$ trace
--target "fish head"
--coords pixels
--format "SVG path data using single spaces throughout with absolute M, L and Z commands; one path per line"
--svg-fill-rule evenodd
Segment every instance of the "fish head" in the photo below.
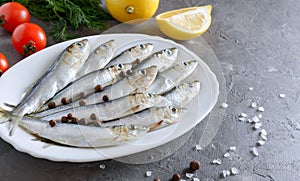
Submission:
M 143 69 L 139 70 L 132 75 L 133 76 L 128 77 L 128 84 L 138 90 L 146 90 L 152 83 L 155 79 L 158 72 L 157 66 L 153 66 Z
M 172 48 L 167 48 L 163 50 L 162 51 L 163 58 L 164 56 L 165 58 L 164 60 L 172 61 L 170 62 L 171 64 L 175 61 L 176 57 L 177 59 L 178 49 L 174 47 Z
M 134 103 L 134 105 L 140 105 L 141 107 L 139 109 L 142 107 L 145 108 L 151 107 L 156 105 L 161 102 L 163 98 L 162 96 L 157 94 L 143 93 L 136 93 L 138 94 L 134 94 L 133 100 L 130 101 Z
M 154 46 L 153 45 L 152 43 L 144 43 L 146 44 L 141 44 L 133 47 L 129 49 L 130 54 L 134 57 L 140 59 L 138 60 L 143 60 L 150 55 L 152 51 Z
M 88 40 L 86 39 L 85 39 L 75 42 L 72 44 L 67 48 L 68 52 L 69 52 L 73 55 L 75 56 L 82 57 L 83 60 L 84 58 L 84 62 L 86 60 L 89 55 L 90 50 L 90 46 Z
M 200 82 L 196 80 L 195 81 L 189 82 L 184 83 L 180 85 L 176 88 L 180 93 L 182 95 L 186 96 L 193 97 L 199 93 L 200 87 Z
M 194 71 L 196 68 L 198 64 L 199 63 L 195 60 L 190 60 L 192 61 L 188 61 L 182 62 L 182 63 L 175 66 L 176 69 L 181 69 L 179 70 L 183 71 L 187 73 L 190 73 Z
M 124 63 L 126 64 L 119 63 L 121 64 L 117 64 L 109 67 L 108 69 L 114 77 L 115 77 L 119 80 L 123 78 L 127 77 L 127 76 L 132 74 L 132 64 L 130 63 Z
M 187 113 L 187 109 L 183 108 L 178 108 L 171 106 L 168 107 L 166 107 L 162 108 L 163 112 L 164 113 L 160 116 L 162 116 L 162 120 L 163 120 L 169 124 L 171 124 L 179 121 L 182 116 Z
M 97 47 L 94 51 L 94 52 L 97 56 L 104 57 L 110 57 L 110 59 L 113 55 L 115 50 L 115 42 L 114 40 L 110 40 L 110 41 L 104 43 Z
M 118 125 L 111 128 L 113 129 L 113 133 L 116 137 L 120 138 L 125 139 L 135 138 L 143 135 L 149 131 L 151 129 L 147 126 L 129 125 Z

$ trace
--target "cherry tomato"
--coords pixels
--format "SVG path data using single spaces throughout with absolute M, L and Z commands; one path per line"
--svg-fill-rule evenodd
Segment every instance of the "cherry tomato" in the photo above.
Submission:
M 23 23 L 30 22 L 30 14 L 27 8 L 20 4 L 16 2 L 10 2 L 3 4 L 0 8 L 0 26 L 1 24 L 3 28 L 9 32 L 13 32 L 14 29 L 19 25 Z
M 39 26 L 35 24 L 31 23 L 23 23 L 16 28 L 12 34 L 12 44 L 16 51 L 25 56 L 28 56 L 36 52 L 45 48 L 47 41 L 46 35 L 43 29 Z
M 9 64 L 8 61 L 5 56 L 1 53 L 0 54 L 0 76 L 9 68 Z

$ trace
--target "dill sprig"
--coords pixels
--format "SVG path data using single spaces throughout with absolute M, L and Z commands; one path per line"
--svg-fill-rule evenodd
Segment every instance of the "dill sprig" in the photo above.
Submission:
M 89 30 L 102 30 L 106 28 L 106 23 L 102 20 L 109 20 L 113 18 L 103 11 L 99 6 L 99 0 L 12 0 L 23 4 L 29 10 L 31 14 L 44 21 L 49 21 L 52 25 L 51 34 L 56 41 L 64 41 L 73 38 L 77 36 L 74 32 L 82 26 L 86 26 Z M 10 1 L 8 0 L 0 0 L 0 5 Z

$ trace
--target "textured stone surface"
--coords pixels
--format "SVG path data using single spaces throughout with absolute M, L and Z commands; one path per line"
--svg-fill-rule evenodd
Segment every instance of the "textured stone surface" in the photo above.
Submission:
M 203 120 L 194 130 L 193 136 L 174 154 L 160 161 L 148 164 L 136 165 L 123 163 L 112 160 L 78 164 L 70 163 L 57 163 L 45 160 L 34 158 L 29 155 L 17 151 L 4 141 L 0 140 L 0 171 L 1 180 L 152 180 L 157 177 L 163 180 L 169 180 L 175 172 L 181 173 L 183 179 L 191 160 L 197 160 L 201 162 L 201 168 L 194 174 L 202 180 L 219 180 L 222 170 L 229 170 L 233 167 L 239 168 L 240 173 L 235 176 L 230 176 L 221 180 L 299 180 L 300 176 L 300 81 L 300 15 L 299 11 L 300 5 L 297 0 L 263 1 L 255 0 L 251 1 L 241 0 L 237 1 L 229 0 L 218 1 L 214 0 L 184 0 L 174 0 L 170 1 L 162 0 L 157 13 L 178 8 L 205 4 L 209 3 L 213 5 L 213 21 L 209 31 L 202 36 L 214 51 L 220 62 L 226 82 L 227 102 L 229 106 L 225 111 L 222 124 L 215 138 L 204 150 L 195 151 L 194 147 L 199 141 L 201 135 L 195 133 L 201 132 L 208 119 Z M 254 101 L 265 108 L 262 120 L 263 124 L 262 128 L 266 129 L 268 133 L 268 139 L 264 145 L 258 148 L 259 156 L 253 157 L 250 151 L 259 138 L 258 134 L 259 130 L 254 131 L 251 124 L 237 120 L 239 114 L 243 112 L 252 117 L 259 113 L 254 109 L 248 107 Z M 10 34 L 0 29 L 0 51 L 5 53 L 12 65 L 22 58 L 12 48 L 10 41 Z M 232 145 L 238 149 L 228 158 L 222 157 Z M 218 157 L 222 159 L 222 165 L 212 165 L 211 162 Z M 35 19 L 33 21 L 38 23 L 47 28 L 46 24 Z M 83 35 L 98 33 L 84 30 Z M 152 176 L 145 177 L 146 171 L 152 171 Z M 286 94 L 286 98 L 279 98 L 280 93 Z M 98 167 L 102 164 L 106 164 L 105 170 Z M 249 91 L 248 87 L 253 87 L 254 91 Z M 54 43 L 50 40 L 49 45 Z

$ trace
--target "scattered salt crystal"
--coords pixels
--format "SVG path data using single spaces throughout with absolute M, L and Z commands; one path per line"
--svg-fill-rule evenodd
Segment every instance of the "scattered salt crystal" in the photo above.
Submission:
M 265 144 L 265 141 L 263 140 L 258 140 L 257 143 L 258 146 L 261 146 Z
M 235 175 L 239 173 L 239 171 L 236 167 L 232 167 L 231 170 L 231 174 L 234 175 Z
M 284 94 L 279 94 L 279 97 L 282 98 L 286 97 L 286 95 Z
M 257 118 L 258 117 L 260 119 L 262 119 L 262 114 L 258 114 Z
M 260 123 L 255 123 L 254 127 L 252 127 L 256 130 L 259 129 L 262 125 L 261 121 Z
M 198 151 L 202 150 L 201 146 L 198 144 L 195 146 L 195 150 Z
M 223 155 L 226 159 L 227 158 L 230 156 L 230 152 L 229 154 L 228 152 Z
M 254 147 L 251 149 L 251 153 L 255 156 L 257 157 L 258 155 L 258 151 L 256 147 Z
M 260 136 L 263 140 L 267 140 L 267 136 L 262 134 L 260 134 Z
M 193 178 L 193 181 L 200 181 L 200 179 L 198 178 Z
M 246 119 L 247 118 L 241 117 L 239 118 L 238 119 L 238 120 L 244 122 Z
M 230 175 L 230 171 L 228 170 L 223 170 L 221 176 L 222 177 L 224 178 Z
M 257 107 L 257 103 L 256 102 L 252 102 L 250 106 L 250 107 L 254 108 Z
M 248 123 L 252 123 L 254 121 L 251 119 L 247 119 L 247 120 Z
M 222 103 L 221 106 L 223 108 L 227 108 L 228 106 L 228 104 L 226 103 Z
M 189 178 L 191 178 L 195 175 L 191 173 L 190 173 L 186 173 L 186 177 Z
M 244 118 L 246 118 L 248 115 L 245 113 L 241 113 L 240 116 Z
M 211 162 L 214 164 L 221 165 L 222 164 L 222 160 L 218 158 L 216 159 L 215 159 Z
M 264 107 L 258 107 L 258 109 L 257 110 L 261 112 L 264 112 Z
M 228 170 L 226 170 L 226 176 L 229 176 L 230 175 L 230 171 Z
M 252 87 L 247 88 L 251 91 L 255 88 Z
M 256 116 L 255 116 L 252 118 L 253 122 L 257 123 L 261 120 Z
M 153 174 L 152 173 L 151 171 L 147 171 L 146 174 L 147 177 L 149 177 Z
M 229 150 L 232 151 L 236 151 L 236 146 L 233 146 L 229 147 Z
M 265 129 L 262 129 L 260 132 L 261 134 L 267 136 L 267 133 Z
M 103 164 L 102 164 L 98 166 L 100 167 L 98 168 L 104 169 L 107 167 Z

